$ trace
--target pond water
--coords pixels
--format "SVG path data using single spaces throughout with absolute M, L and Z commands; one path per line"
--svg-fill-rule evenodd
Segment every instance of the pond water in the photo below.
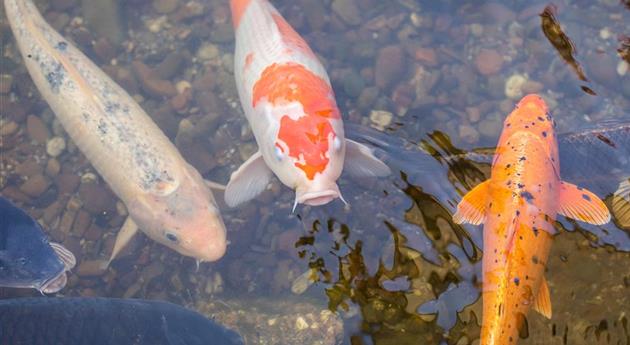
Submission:
M 63 130 L 33 84 L 23 64 L 3 11 L 0 19 L 1 67 L 0 107 L 1 127 L 0 193 L 23 207 L 46 227 L 52 240 L 62 243 L 76 255 L 78 264 L 61 295 L 162 299 L 194 308 L 239 331 L 250 344 L 478 344 L 481 319 L 480 267 L 483 250 L 480 226 L 456 225 L 451 218 L 457 204 L 466 192 L 489 176 L 490 160 L 505 118 L 524 94 L 539 93 L 546 101 L 556 121 L 560 144 L 561 176 L 622 207 L 609 224 L 597 228 L 559 218 L 546 274 L 553 308 L 551 321 L 532 311 L 519 344 L 630 344 L 630 215 L 623 200 L 612 200 L 620 182 L 630 179 L 630 2 L 614 0 L 543 2 L 325 0 L 272 1 L 290 24 L 301 34 L 327 67 L 345 123 L 347 137 L 366 143 L 394 170 L 391 176 L 381 179 L 353 179 L 344 175 L 338 183 L 348 206 L 337 200 L 320 207 L 300 206 L 292 213 L 294 193 L 275 179 L 259 197 L 235 209 L 225 206 L 221 192 L 215 192 L 228 231 L 229 247 L 222 260 L 201 265 L 139 234 L 105 272 L 94 264 L 110 255 L 117 232 L 125 218 L 125 209 Z M 234 34 L 227 0 L 52 0 L 36 2 L 47 20 L 132 95 L 205 178 L 226 184 L 231 173 L 256 150 L 256 144 L 240 107 L 233 76 Z M 37 292 L 0 289 L 0 297 L 37 296 Z M 51 142 L 63 140 L 66 148 L 51 154 Z

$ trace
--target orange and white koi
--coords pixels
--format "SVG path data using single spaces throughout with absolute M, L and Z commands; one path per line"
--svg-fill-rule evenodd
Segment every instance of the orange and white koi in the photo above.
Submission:
M 186 162 L 172 143 L 130 95 L 118 85 L 82 53 L 46 23 L 31 0 L 4 0 L 4 6 L 9 22 L 25 64 L 33 81 L 69 135 L 98 172 L 127 207 L 129 214 L 117 238 L 109 263 L 139 229 L 151 238 L 187 256 L 193 257 L 200 261 L 215 261 L 224 255 L 227 245 L 225 228 L 213 195 L 197 170 Z
M 553 222 L 558 214 L 591 224 L 606 224 L 610 219 L 610 213 L 601 199 L 591 192 L 561 180 L 555 125 L 542 98 L 537 95 L 527 95 L 518 104 L 515 109 L 507 118 L 494 155 L 490 179 L 482 183 L 465 195 L 452 219 L 458 223 L 484 224 L 483 283 L 483 315 L 481 337 L 481 345 L 501 345 L 517 343 L 519 331 L 530 308 L 538 311 L 546 317 L 551 318 L 551 306 L 548 286 L 543 276 L 554 232 Z
M 259 150 L 232 174 L 224 195 L 227 205 L 234 206 L 253 198 L 265 188 L 274 172 L 284 184 L 296 190 L 295 204 L 323 205 L 338 197 L 343 199 L 336 183 L 343 169 L 357 176 L 383 176 L 389 174 L 389 168 L 374 156 L 368 148 L 351 140 L 345 139 L 342 120 L 327 73 L 313 52 L 305 41 L 267 0 L 231 0 L 231 7 L 236 36 L 235 61 L 235 77 L 239 95 L 244 112 L 252 128 Z

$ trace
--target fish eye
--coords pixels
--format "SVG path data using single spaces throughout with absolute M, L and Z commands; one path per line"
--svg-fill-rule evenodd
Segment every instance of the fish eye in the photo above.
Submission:
M 341 139 L 340 141 L 339 137 L 335 136 L 335 138 L 333 140 L 333 147 L 335 151 L 340 151 L 342 146 Z
M 21 265 L 25 265 L 27 263 L 27 259 L 23 257 L 21 257 L 16 260 L 17 264 Z
M 166 233 L 166 237 L 169 241 L 177 243 L 179 241 L 177 236 L 175 234 L 168 232 Z
M 275 146 L 274 154 L 276 159 L 281 162 L 284 157 L 284 154 L 279 146 Z

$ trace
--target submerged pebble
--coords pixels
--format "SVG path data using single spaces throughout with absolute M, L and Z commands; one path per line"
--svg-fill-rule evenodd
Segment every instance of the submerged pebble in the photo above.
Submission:
M 66 142 L 64 138 L 62 137 L 56 136 L 47 141 L 46 146 L 46 152 L 52 157 L 56 157 L 60 155 L 65 150 L 66 146 Z
M 505 85 L 505 96 L 513 100 L 519 100 L 524 94 L 523 87 L 528 80 L 527 76 L 522 74 L 513 74 L 506 80 Z

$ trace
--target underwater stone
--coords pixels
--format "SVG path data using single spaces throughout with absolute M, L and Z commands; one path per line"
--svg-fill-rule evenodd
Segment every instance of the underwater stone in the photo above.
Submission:
M 518 74 L 514 74 L 508 78 L 505 84 L 505 96 L 512 100 L 516 100 L 520 99 L 523 95 L 523 87 L 528 80 L 527 75 Z
M 64 151 L 66 147 L 66 143 L 64 138 L 62 137 L 57 136 L 52 138 L 47 142 L 46 147 L 46 153 L 52 157 L 56 157 L 60 155 Z
M 125 26 L 120 15 L 120 0 L 101 0 L 97 1 L 89 0 L 82 0 L 82 9 L 83 15 L 89 27 L 96 32 L 99 36 L 106 37 L 111 42 L 116 45 L 120 44 L 125 38 Z

